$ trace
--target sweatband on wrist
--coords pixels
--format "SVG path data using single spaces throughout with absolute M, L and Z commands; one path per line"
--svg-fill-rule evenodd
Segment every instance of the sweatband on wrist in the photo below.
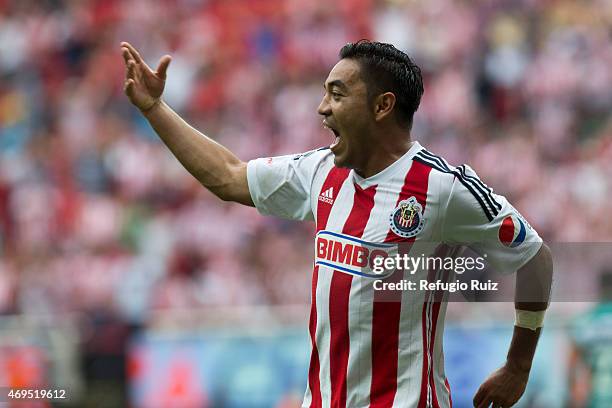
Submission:
M 543 326 L 544 317 L 546 310 L 538 311 L 531 311 L 515 309 L 515 326 L 526 328 L 534 331 Z

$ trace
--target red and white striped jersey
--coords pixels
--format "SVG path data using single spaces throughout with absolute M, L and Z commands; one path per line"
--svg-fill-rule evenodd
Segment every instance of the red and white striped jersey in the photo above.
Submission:
M 524 242 L 542 242 L 537 234 L 504 197 L 493 193 L 468 166 L 453 167 L 415 142 L 410 150 L 397 161 L 372 177 L 362 178 L 352 170 L 335 167 L 331 150 L 324 148 L 299 155 L 258 159 L 249 162 L 247 173 L 250 192 L 257 209 L 263 214 L 301 220 L 315 220 L 317 229 L 316 258 L 312 279 L 312 302 L 309 328 L 312 348 L 307 389 L 302 407 L 451 407 L 450 388 L 444 372 L 442 341 L 446 303 L 424 291 L 397 291 L 383 294 L 373 288 L 374 278 L 352 267 L 369 263 L 359 243 L 369 243 L 370 247 L 402 242 L 414 249 L 418 243 L 443 243 L 448 245 L 424 245 L 432 254 L 451 245 L 469 245 L 477 251 L 487 252 L 489 263 L 509 271 L 516 271 L 538 251 L 540 245 L 520 245 Z M 420 270 L 427 278 L 446 279 L 441 271 Z M 403 270 L 387 279 L 402 279 Z

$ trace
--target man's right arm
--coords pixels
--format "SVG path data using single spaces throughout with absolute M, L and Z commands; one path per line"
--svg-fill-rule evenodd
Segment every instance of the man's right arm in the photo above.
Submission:
M 160 100 L 143 113 L 157 134 L 180 162 L 200 183 L 218 197 L 225 201 L 232 201 L 247 205 L 254 206 L 249 190 L 247 180 L 247 163 L 242 161 L 226 148 L 195 129 L 186 122 L 163 101 Z
M 248 186 L 247 175 L 247 164 L 239 159 L 226 148 L 199 132 L 188 124 L 161 99 L 165 84 L 166 72 L 171 60 L 171 56 L 163 56 L 154 72 L 131 44 L 122 41 L 121 46 L 126 69 L 124 91 L 132 103 L 142 112 L 158 135 L 175 156 L 190 173 L 205 187 L 224 201 L 233 201 L 247 205 L 254 206 Z

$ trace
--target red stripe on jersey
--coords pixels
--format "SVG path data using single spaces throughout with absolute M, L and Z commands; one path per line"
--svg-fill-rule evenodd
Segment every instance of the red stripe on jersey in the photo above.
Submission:
M 308 380 L 311 393 L 311 408 L 321 408 L 322 404 L 319 375 L 320 368 L 320 364 L 316 339 L 317 313 L 316 308 L 316 293 L 318 278 L 318 271 L 319 267 L 315 266 L 313 272 L 311 294 L 311 309 L 309 325 L 309 331 L 311 339 L 312 349 L 309 370 Z M 349 170 L 338 168 L 334 166 L 329 172 L 324 182 L 319 195 L 333 187 L 335 191 L 339 191 L 341 186 L 349 174 Z M 325 229 L 331 210 L 332 204 L 322 201 L 318 201 L 317 212 L 317 230 Z
M 401 311 L 401 291 L 375 291 L 374 295 L 372 331 L 372 379 L 370 397 L 370 408 L 392 407 L 397 389 L 398 355 L 399 343 L 399 327 Z M 414 196 L 422 207 L 424 212 L 426 203 L 429 175 L 431 168 L 418 162 L 414 161 L 406 175 L 403 186 L 397 201 L 396 206 L 402 201 Z M 400 253 L 408 253 L 416 237 L 402 239 L 390 230 L 384 242 L 404 242 L 408 243 L 405 248 L 403 243 Z M 403 276 L 402 271 L 397 271 L 386 281 L 393 282 L 399 282 Z
M 315 266 L 312 277 L 311 310 L 309 324 L 309 334 L 310 334 L 312 350 L 311 351 L 311 357 L 309 367 L 308 382 L 311 393 L 311 403 L 310 407 L 315 408 L 321 408 L 322 404 L 319 375 L 320 367 L 320 363 L 318 354 L 318 350 L 316 342 L 316 327 L 317 323 L 316 302 L 316 290 L 318 278 L 318 266 Z
M 332 276 L 329 299 L 330 349 L 331 407 L 346 408 L 347 390 L 347 371 L 350 343 L 348 321 L 350 291 L 353 276 L 342 272 L 334 271 Z M 374 198 L 376 191 L 376 186 L 371 186 L 365 190 L 354 184 L 355 192 L 353 206 L 343 228 L 343 233 L 359 238 L 362 236 L 374 204 Z
M 422 336 L 423 354 L 421 386 L 418 408 L 428 408 L 432 406 L 428 403 L 429 395 L 429 391 L 432 385 L 430 382 L 429 370 L 431 369 L 430 364 L 431 353 L 430 351 L 429 332 L 430 326 L 429 319 L 431 315 L 430 306 L 430 296 L 434 296 L 428 290 L 425 295 L 425 300 L 423 304 L 421 321 L 422 323 Z M 428 282 L 432 282 L 435 277 L 435 270 L 430 270 L 427 278 Z M 431 322 L 435 325 L 435 320 Z
M 422 312 L 422 319 L 421 317 L 422 325 L 423 353 L 422 373 L 421 380 L 421 387 L 418 408 L 425 408 L 429 406 L 427 403 L 428 378 L 427 371 L 428 373 L 429 362 L 428 360 L 429 356 L 429 352 L 427 344 L 428 332 L 427 334 L 428 321 L 427 323 L 428 315 L 428 303 L 424 301 Z
M 403 186 L 397 201 L 396 206 L 402 201 L 414 196 L 422 207 L 424 214 L 428 188 L 429 175 L 432 169 L 432 168 L 414 160 L 405 178 Z M 384 242 L 413 242 L 415 238 L 406 239 L 397 235 L 390 229 Z
M 440 302 L 435 302 L 433 305 L 432 327 L 431 332 L 431 338 L 429 344 L 429 348 L 428 352 L 431 357 L 431 364 L 432 366 L 429 371 L 429 376 L 428 381 L 432 390 L 433 408 L 440 408 L 438 402 L 435 384 L 434 377 L 434 353 L 433 353 L 435 342 L 435 337 L 436 331 L 439 312 L 441 304 Z
M 423 304 L 422 317 L 422 333 L 423 355 L 422 373 L 420 399 L 419 398 L 418 408 L 423 408 L 428 407 L 439 408 L 434 378 L 434 355 L 435 337 L 440 307 L 443 296 L 443 291 L 427 291 L 425 295 L 425 300 Z M 443 258 L 452 254 L 452 249 L 445 245 L 439 245 L 436 249 L 433 256 L 437 258 Z M 439 271 L 436 269 L 430 269 L 427 278 L 428 282 L 433 282 Z M 448 280 L 449 274 L 445 270 L 443 281 Z M 429 392 L 431 392 L 431 405 L 428 404 Z
M 401 312 L 401 291 L 374 291 L 374 299 L 372 321 L 372 334 L 371 353 L 372 375 L 370 395 L 370 408 L 392 407 L 397 388 L 398 355 L 399 341 L 399 324 Z M 397 270 L 393 275 L 386 279 L 385 282 L 400 282 L 403 274 Z
M 452 408 L 453 404 L 452 403 L 452 399 L 450 386 L 448 380 L 449 379 L 445 379 L 445 383 L 449 396 L 449 407 Z
M 438 291 L 440 292 L 435 293 L 433 297 L 434 304 L 433 307 L 433 314 L 432 318 L 433 326 L 431 333 L 430 348 L 429 352 L 430 352 L 433 365 L 434 351 L 435 347 L 436 333 L 438 318 L 442 300 L 444 295 L 443 291 Z M 430 371 L 430 376 L 428 380 L 431 385 L 432 389 L 433 399 L 433 404 L 434 408 L 439 408 L 439 404 L 436 391 L 435 385 L 434 372 L 434 367 Z M 443 275 L 442 282 L 448 282 L 450 275 L 448 270 L 445 270 Z M 445 256 L 449 254 L 451 252 L 447 252 Z M 449 399 L 450 397 L 450 389 L 449 391 Z
M 344 168 L 340 168 L 333 166 L 329 172 L 321 188 L 319 196 L 331 188 L 338 193 L 342 185 L 348 176 L 350 171 L 350 170 Z M 317 232 L 326 228 L 327 222 L 333 205 L 319 199 L 317 207 L 317 217 L 316 224 Z

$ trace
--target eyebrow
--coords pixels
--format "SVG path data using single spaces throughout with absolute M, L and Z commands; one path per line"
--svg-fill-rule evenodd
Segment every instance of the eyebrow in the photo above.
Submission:
M 339 88 L 344 91 L 348 91 L 348 87 L 340 80 L 333 80 L 323 85 L 324 89 L 326 89 L 331 88 L 335 86 Z

